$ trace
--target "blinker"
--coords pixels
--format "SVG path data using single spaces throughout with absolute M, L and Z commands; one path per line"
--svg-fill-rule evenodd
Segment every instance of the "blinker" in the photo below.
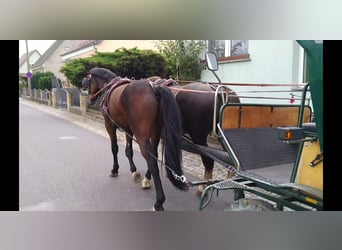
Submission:
M 88 75 L 86 78 L 85 76 L 82 80 L 82 85 L 84 88 L 88 88 L 90 83 L 90 78 Z

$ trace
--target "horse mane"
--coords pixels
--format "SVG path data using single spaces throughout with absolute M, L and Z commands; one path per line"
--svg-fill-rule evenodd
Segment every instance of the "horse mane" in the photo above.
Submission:
M 94 75 L 103 79 L 109 81 L 116 77 L 117 75 L 108 69 L 99 67 L 93 67 L 89 72 L 89 74 Z

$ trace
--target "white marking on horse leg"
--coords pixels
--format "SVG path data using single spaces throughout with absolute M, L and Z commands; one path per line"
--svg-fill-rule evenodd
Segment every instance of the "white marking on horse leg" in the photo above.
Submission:
M 205 170 L 204 177 L 205 180 L 211 179 L 213 175 L 212 169 L 211 171 L 209 171 Z
M 149 189 L 151 187 L 151 183 L 150 180 L 145 177 L 144 177 L 141 184 L 142 189 Z
M 140 173 L 137 171 L 136 171 L 132 173 L 132 176 L 135 182 L 137 182 L 140 178 Z
M 206 186 L 204 183 L 203 185 L 199 185 L 197 188 L 196 195 L 198 197 L 200 197 L 206 187 Z
M 198 191 L 200 192 L 204 192 L 202 191 L 204 190 L 206 186 L 204 185 L 199 185 L 198 187 Z
M 200 197 L 204 190 L 207 186 L 206 184 L 201 184 L 203 185 L 199 185 L 197 188 L 197 190 L 196 194 L 199 198 Z M 205 170 L 204 176 L 204 180 L 208 180 L 212 178 L 212 171 L 209 171 Z

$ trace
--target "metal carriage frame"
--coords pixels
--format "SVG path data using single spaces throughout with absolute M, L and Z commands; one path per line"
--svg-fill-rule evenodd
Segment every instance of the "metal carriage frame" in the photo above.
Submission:
M 227 153 L 229 159 L 230 171 L 234 172 L 236 176 L 209 184 L 204 190 L 200 198 L 199 210 L 203 210 L 211 201 L 215 190 L 218 195 L 221 190 L 229 190 L 234 192 L 234 201 L 226 210 L 323 210 L 323 123 L 322 84 L 322 44 L 314 41 L 297 41 L 308 54 L 308 63 L 310 82 L 303 88 L 301 105 L 271 105 L 249 104 L 232 104 L 226 103 L 221 107 L 217 127 L 218 139 Z M 281 183 L 241 169 L 240 159 L 246 156 L 235 149 L 231 135 L 226 132 L 233 130 L 240 131 L 252 131 L 252 136 L 262 136 L 262 138 L 275 137 L 278 133 L 278 138 L 273 138 L 272 143 L 277 143 L 297 145 L 297 151 L 293 166 L 290 180 L 286 183 Z M 296 125 L 289 121 L 285 124 L 279 123 L 285 113 L 290 113 L 289 107 L 296 118 Z M 315 114 L 315 123 L 311 122 L 312 110 L 305 103 L 308 90 L 310 90 Z M 255 112 L 254 120 L 250 121 L 244 118 L 243 113 L 248 114 L 248 108 Z M 267 109 L 267 118 L 256 117 Z M 207 64 L 209 70 L 216 63 L 212 61 Z M 230 121 L 226 125 L 225 118 L 228 112 Z M 250 193 L 253 198 L 246 198 L 245 193 Z M 212 71 L 219 80 L 214 71 L 218 69 L 213 67 Z M 247 160 L 244 165 L 253 164 Z M 258 132 L 261 128 L 262 132 Z

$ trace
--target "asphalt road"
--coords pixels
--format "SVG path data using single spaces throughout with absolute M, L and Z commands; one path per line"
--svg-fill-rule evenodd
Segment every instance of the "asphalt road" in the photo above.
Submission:
M 119 176 L 115 178 L 109 177 L 112 164 L 112 158 L 109 139 L 62 118 L 52 115 L 20 102 L 19 107 L 19 192 L 19 203 L 20 211 L 150 211 L 155 201 L 155 193 L 153 184 L 150 190 L 142 190 L 139 183 L 134 182 L 130 174 L 128 162 L 124 154 L 124 148 L 120 144 L 119 155 L 120 171 Z M 166 198 L 164 205 L 166 211 L 198 211 L 199 199 L 195 194 L 197 189 L 193 186 L 186 192 L 175 189 L 165 176 L 165 170 L 161 169 L 162 182 Z M 233 194 L 229 192 L 220 192 L 219 196 L 214 198 L 207 208 L 202 211 L 222 211 L 225 207 L 227 201 L 233 201 Z M 136 164 L 142 175 L 146 172 L 146 163 L 139 151 L 135 151 L 134 156 Z M 185 173 L 186 178 L 194 181 L 200 178 Z

